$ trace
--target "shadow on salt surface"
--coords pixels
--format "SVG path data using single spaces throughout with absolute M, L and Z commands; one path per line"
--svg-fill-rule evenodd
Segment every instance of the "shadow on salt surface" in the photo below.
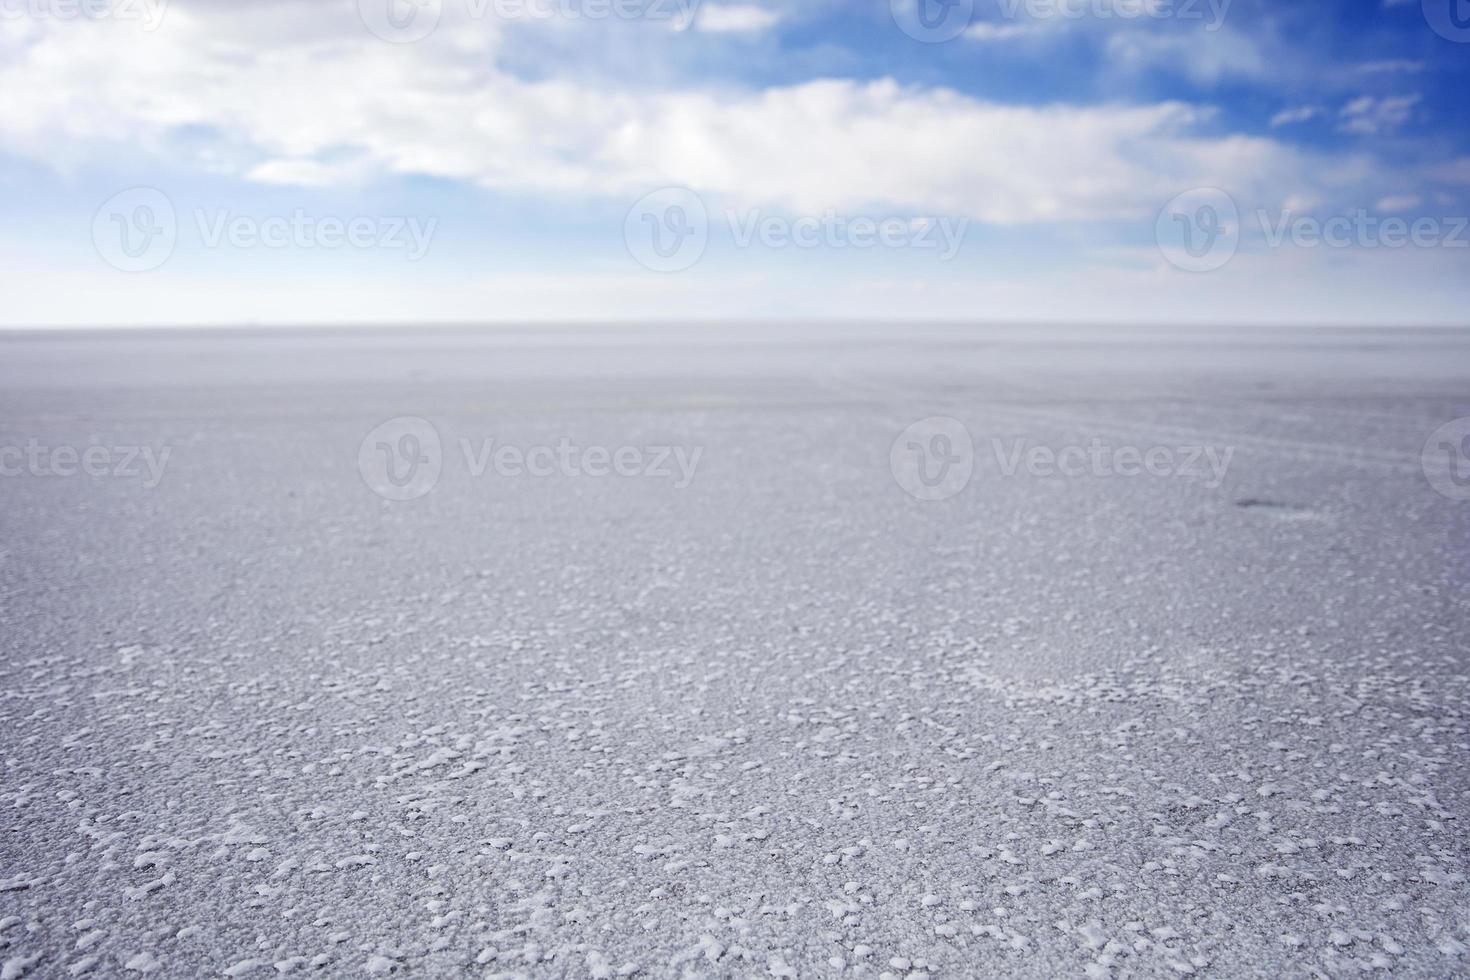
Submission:
M 1240 509 L 1260 514 L 1280 521 L 1330 523 L 1334 519 L 1326 512 L 1303 505 L 1261 498 L 1244 498 L 1235 501 L 1235 506 Z

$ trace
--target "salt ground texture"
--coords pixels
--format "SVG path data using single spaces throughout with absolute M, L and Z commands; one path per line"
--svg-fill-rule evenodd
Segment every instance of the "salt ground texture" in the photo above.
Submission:
M 18 474 L 0 479 L 0 976 L 1021 977 L 1459 976 L 1470 972 L 1466 834 L 1470 505 L 1433 492 L 1420 463 L 1428 433 L 1470 410 L 1470 336 L 1443 332 L 835 328 L 568 328 L 453 332 L 13 336 L 0 339 L 0 444 L 170 448 L 163 477 Z M 990 440 L 1063 447 L 1097 438 L 1115 445 L 1234 447 L 1225 479 L 1002 473 Z M 696 478 L 472 475 L 457 445 L 499 444 L 702 447 Z M 443 439 L 442 475 L 419 499 L 394 503 L 369 490 L 357 461 L 365 434 L 397 415 L 426 419 Z M 948 500 L 916 500 L 894 479 L 889 452 L 903 428 L 930 415 L 958 419 L 975 439 L 974 477 Z

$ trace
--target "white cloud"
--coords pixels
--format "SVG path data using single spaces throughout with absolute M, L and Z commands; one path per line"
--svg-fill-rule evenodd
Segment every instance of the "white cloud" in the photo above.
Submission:
M 1364 74 L 1415 74 L 1422 73 L 1426 68 L 1425 62 L 1416 60 L 1394 59 L 1363 63 L 1357 67 L 1357 71 Z
M 1377 135 L 1382 132 L 1399 128 L 1412 117 L 1413 109 L 1423 98 L 1417 94 L 1385 97 L 1362 96 L 1346 104 L 1340 112 L 1340 128 L 1347 132 L 1363 135 Z
M 1293 214 L 1312 212 L 1323 206 L 1323 200 L 1308 195 L 1294 194 L 1287 197 L 1282 203 L 1280 211 Z
M 1448 183 L 1470 185 L 1470 155 L 1435 167 L 1430 170 L 1430 176 L 1434 179 Z
M 962 36 L 970 40 L 981 42 L 997 42 L 1035 35 L 1047 29 L 1042 23 L 1006 24 L 999 24 L 988 22 L 978 22 L 965 29 Z
M 428 175 L 546 202 L 557 215 L 587 204 L 620 217 L 627 204 L 656 186 L 679 183 L 700 190 L 711 206 L 967 216 L 999 225 L 1050 225 L 1010 236 L 991 253 L 967 251 L 943 270 L 848 265 L 821 286 L 784 256 L 751 273 L 761 256 L 719 257 L 674 279 L 644 275 L 616 255 L 565 252 L 565 267 L 527 258 L 525 269 L 466 275 L 473 259 L 447 247 L 414 267 L 371 266 L 373 274 L 292 255 L 251 255 L 231 261 L 276 263 L 264 291 L 214 257 L 180 256 L 149 278 L 98 275 L 91 251 L 71 266 L 45 262 L 28 230 L 12 222 L 0 230 L 9 275 L 2 321 L 103 322 L 117 317 L 164 322 L 655 316 L 675 310 L 718 309 L 725 315 L 903 316 L 911 314 L 1021 318 L 1391 319 L 1412 306 L 1417 315 L 1464 319 L 1464 263 L 1457 255 L 1241 254 L 1216 275 L 1190 277 L 1171 269 L 1151 246 L 1120 256 L 1115 225 L 1079 223 L 1124 218 L 1146 234 L 1162 201 L 1188 187 L 1219 186 L 1235 195 L 1244 217 L 1258 207 L 1302 211 L 1378 200 L 1380 208 L 1409 207 L 1405 181 L 1363 155 L 1322 155 L 1265 137 L 1221 135 L 1221 119 L 1184 102 L 1005 105 L 942 89 L 830 78 L 755 91 L 731 85 L 680 89 L 567 80 L 547 66 L 532 82 L 503 68 L 504 25 L 492 18 L 468 23 L 448 1 L 440 29 L 420 44 L 386 45 L 362 30 L 352 0 L 274 1 L 269 16 L 232 0 L 175 0 L 160 31 L 143 34 L 119 22 L 0 22 L 0 151 L 57 167 L 153 171 L 159 183 L 200 172 L 274 185 L 327 187 L 397 175 Z M 1215 40 L 1114 42 L 1121 71 L 1179 68 L 1205 80 L 1244 73 L 1275 80 L 1284 69 L 1270 45 L 1258 51 L 1227 29 Z M 1418 96 L 1356 100 L 1341 111 L 1290 106 L 1271 121 L 1278 126 L 1319 116 L 1348 126 L 1393 128 L 1413 116 Z M 627 43 L 721 45 L 720 39 L 628 26 Z M 1415 172 L 1451 184 L 1470 185 L 1470 158 Z M 1014 240 L 1091 241 L 1073 253 L 1011 251 Z M 971 37 L 979 42 L 1017 37 L 1009 23 Z M 522 45 L 530 28 L 508 28 Z
M 1421 206 L 1422 198 L 1416 195 L 1408 195 L 1388 196 L 1379 200 L 1376 205 L 1377 210 L 1383 212 L 1400 212 L 1413 210 Z
M 1257 41 L 1226 26 L 1217 30 L 1184 33 L 1168 32 L 1119 31 L 1109 36 L 1106 51 L 1114 68 L 1131 73 L 1153 70 L 1176 71 L 1200 84 L 1213 85 L 1226 78 L 1264 78 L 1272 68 L 1263 56 Z
M 1322 114 L 1322 110 L 1315 106 L 1301 106 L 1284 109 L 1278 112 L 1271 119 L 1269 124 L 1273 127 L 1279 127 L 1308 121 Z
M 17 41 L 13 33 L 0 33 L 0 90 L 28 96 L 0 100 L 0 148 L 43 161 L 131 153 L 179 164 L 172 135 L 181 127 L 216 134 L 207 149 L 215 169 L 232 166 L 245 179 L 315 185 L 387 174 L 429 175 L 511 192 L 631 199 L 654 187 L 677 183 L 737 204 L 812 211 L 882 207 L 967 216 L 999 224 L 1142 217 L 1156 209 L 1162 189 L 1210 185 L 1277 198 L 1325 180 L 1323 166 L 1270 139 L 1194 135 L 1203 115 L 1184 103 L 1041 107 L 997 105 L 949 91 L 900 86 L 892 81 L 822 80 L 760 91 L 620 92 L 557 80 L 526 82 L 494 67 L 499 37 L 487 25 L 447 22 L 427 41 L 409 45 L 385 45 L 360 30 L 328 30 L 340 8 L 322 8 L 284 38 L 237 40 L 261 24 L 234 7 L 175 6 L 164 31 L 123 36 L 107 21 L 73 23 Z
M 307 187 L 325 187 L 354 182 L 360 178 L 362 169 L 359 163 L 333 164 L 310 159 L 271 159 L 253 166 L 244 175 L 245 179 L 260 183 Z
M 708 33 L 755 33 L 767 30 L 777 24 L 782 19 L 779 12 L 752 5 L 706 4 L 700 6 L 694 24 L 696 31 Z

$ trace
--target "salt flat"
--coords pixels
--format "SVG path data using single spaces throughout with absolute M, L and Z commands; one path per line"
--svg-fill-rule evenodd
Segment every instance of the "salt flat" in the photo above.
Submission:
M 736 326 L 13 335 L 0 348 L 0 620 L 0 976 L 361 976 L 1347 976 L 1445 977 L 1470 970 L 1466 835 L 1470 504 L 1434 490 L 1435 429 L 1470 412 L 1470 333 L 1432 331 Z

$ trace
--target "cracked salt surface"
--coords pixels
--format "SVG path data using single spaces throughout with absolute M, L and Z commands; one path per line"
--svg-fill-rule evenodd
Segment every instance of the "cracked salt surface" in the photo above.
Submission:
M 1299 376 L 1262 352 L 1272 399 L 1185 344 L 1175 371 L 1099 366 L 1061 339 L 975 343 L 965 336 L 812 339 L 810 347 L 705 347 L 662 334 L 636 359 L 618 346 L 581 355 L 429 338 L 435 391 L 402 377 L 391 357 L 349 347 L 341 361 L 377 379 L 329 377 L 266 397 L 273 341 L 161 340 L 148 356 L 220 375 L 109 389 L 57 377 L 54 391 L 0 386 L 7 430 L 81 442 L 100 431 L 189 445 L 159 489 L 59 480 L 7 482 L 0 564 L 0 977 L 525 976 L 529 977 L 1454 976 L 1470 971 L 1467 862 L 1466 512 L 1407 473 L 1321 450 L 1325 439 L 1408 453 L 1465 389 L 1436 341 L 1420 369 L 1410 333 L 1400 363 L 1352 342 Z M 1243 450 L 1220 489 L 1162 481 L 1005 479 L 987 472 L 953 502 L 913 502 L 887 473 L 892 418 L 941 413 L 1008 436 L 1011 390 L 1030 408 L 1052 397 L 1068 428 L 1104 417 L 1111 433 L 1186 418 L 1210 439 L 1270 430 L 1271 452 Z M 422 502 L 386 505 L 366 492 L 355 470 L 356 440 L 399 405 L 485 433 L 622 444 L 657 433 L 706 445 L 706 468 L 687 491 L 627 482 L 445 483 Z M 1284 461 L 1285 402 L 1311 457 Z

